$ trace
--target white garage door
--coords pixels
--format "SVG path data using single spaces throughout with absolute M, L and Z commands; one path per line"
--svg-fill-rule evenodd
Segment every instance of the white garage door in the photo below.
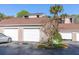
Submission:
M 40 29 L 24 29 L 24 36 L 23 34 L 24 38 L 24 41 L 32 41 L 39 42 L 40 38 Z
M 18 29 L 4 29 L 4 34 L 12 38 L 13 41 L 18 41 Z
M 76 35 L 77 41 L 79 41 L 79 31 Z
M 61 35 L 63 39 L 72 39 L 72 33 L 64 32 L 60 32 Z

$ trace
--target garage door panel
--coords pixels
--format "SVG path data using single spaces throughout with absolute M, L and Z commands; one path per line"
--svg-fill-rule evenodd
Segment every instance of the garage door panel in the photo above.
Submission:
M 78 42 L 79 40 L 79 34 L 78 32 L 76 36 L 77 40 Z
M 18 41 L 18 29 L 4 29 L 4 34 L 12 38 L 13 41 Z
M 62 33 L 61 31 L 60 33 L 63 39 L 72 39 L 72 33 L 64 32 Z
M 34 41 L 38 42 L 40 38 L 40 30 L 38 29 L 24 29 L 24 41 Z

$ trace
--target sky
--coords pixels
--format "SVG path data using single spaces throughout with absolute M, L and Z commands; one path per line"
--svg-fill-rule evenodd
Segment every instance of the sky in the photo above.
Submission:
M 43 13 L 47 15 L 51 15 L 49 11 L 50 10 L 50 6 L 54 5 L 52 4 L 53 5 L 49 4 L 0 4 L 0 12 L 6 14 L 4 15 L 12 16 L 16 16 L 16 13 L 22 10 L 26 10 L 31 13 Z M 62 4 L 62 5 L 64 9 L 62 13 L 71 14 L 79 14 L 79 4 Z

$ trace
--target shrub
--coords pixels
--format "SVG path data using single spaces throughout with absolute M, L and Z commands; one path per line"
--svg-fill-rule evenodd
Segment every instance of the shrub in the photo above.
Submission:
M 54 44 L 61 44 L 62 40 L 62 38 L 59 32 L 55 32 L 55 34 L 53 36 L 53 41 L 52 39 L 53 43 Z
M 45 48 L 47 46 L 44 44 L 40 44 L 39 43 L 38 48 Z
M 59 32 L 55 32 L 54 36 L 53 34 L 52 44 L 53 42 L 53 47 L 56 48 L 61 48 L 63 44 L 62 43 L 62 38 Z
M 44 43 L 38 45 L 38 48 L 67 48 L 69 46 L 66 44 L 62 44 L 63 39 L 62 38 L 59 32 L 55 32 L 55 34 L 50 37 L 49 36 L 48 42 Z
M 52 48 L 52 47 L 45 43 L 46 44 L 40 44 L 39 43 L 38 48 L 48 49 Z

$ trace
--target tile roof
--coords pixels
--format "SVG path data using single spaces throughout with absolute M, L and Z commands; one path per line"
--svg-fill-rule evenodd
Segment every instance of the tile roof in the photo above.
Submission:
M 0 22 L 0 27 L 3 26 L 12 26 L 25 25 L 42 25 L 46 24 L 49 20 L 48 18 L 44 17 L 40 18 L 25 18 L 27 19 L 23 18 L 15 18 L 5 19 L 1 21 Z M 79 29 L 79 24 L 59 24 L 59 29 L 69 29 L 67 30 L 71 29 L 69 30 L 74 29 Z M 53 23 L 54 25 L 54 22 Z
M 47 21 L 48 23 L 48 18 L 42 17 L 44 18 L 15 18 L 9 19 L 5 19 L 1 21 L 0 22 L 0 26 L 5 26 L 18 25 L 42 25 L 46 23 Z
M 73 29 L 79 29 L 79 24 L 59 24 L 59 29 L 66 29 L 64 30 L 68 29 L 72 30 Z

